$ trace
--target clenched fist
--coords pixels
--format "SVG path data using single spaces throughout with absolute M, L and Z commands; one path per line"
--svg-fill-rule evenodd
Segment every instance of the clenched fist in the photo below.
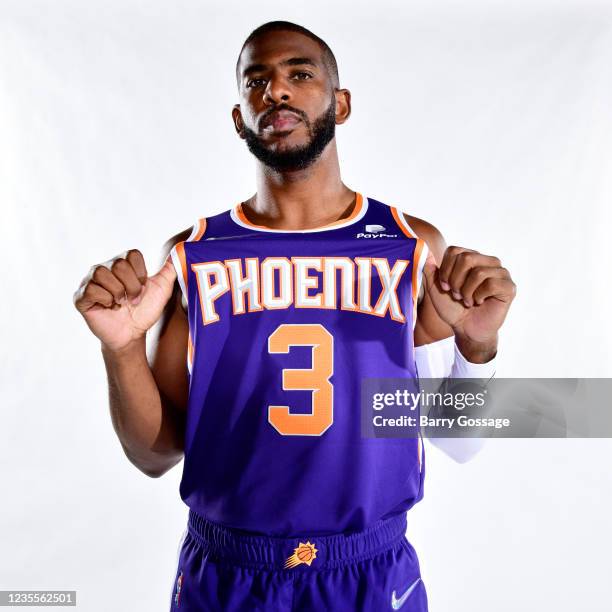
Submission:
M 503 268 L 500 261 L 497 257 L 485 255 L 473 250 L 450 245 L 446 250 L 439 268 L 429 259 L 424 266 L 424 274 L 427 290 L 439 317 L 452 328 L 456 336 L 475 343 L 495 343 L 498 331 L 506 316 L 516 293 L 516 287 L 507 269 Z
M 140 251 L 133 249 L 104 263 L 93 266 L 74 295 L 74 304 L 78 311 L 82 314 L 90 329 L 110 351 L 120 351 L 144 336 L 149 329 L 158 321 L 172 293 L 176 274 L 174 267 L 169 258 L 156 275 L 149 277 L 143 257 Z

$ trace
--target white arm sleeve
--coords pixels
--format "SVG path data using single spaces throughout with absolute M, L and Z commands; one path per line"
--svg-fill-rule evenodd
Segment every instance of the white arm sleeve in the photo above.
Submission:
M 454 335 L 448 338 L 415 348 L 415 356 L 419 377 L 426 378 L 476 378 L 489 379 L 495 374 L 496 364 L 495 358 L 484 364 L 475 364 L 467 361 L 456 345 Z M 457 462 L 464 463 L 477 454 L 485 444 L 485 438 L 428 438 L 431 443 Z

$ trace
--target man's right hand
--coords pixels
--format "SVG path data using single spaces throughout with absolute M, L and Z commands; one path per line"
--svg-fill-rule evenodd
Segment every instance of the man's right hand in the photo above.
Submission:
M 112 351 L 121 351 L 144 337 L 146 333 L 159 319 L 172 294 L 176 276 L 176 272 L 169 258 L 155 276 L 148 277 L 144 259 L 140 251 L 133 249 L 104 263 L 93 266 L 74 295 L 74 305 L 83 316 L 90 329 L 101 341 L 106 348 Z

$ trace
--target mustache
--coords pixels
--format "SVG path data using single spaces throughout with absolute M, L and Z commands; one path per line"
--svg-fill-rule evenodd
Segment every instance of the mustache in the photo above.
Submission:
M 265 113 L 258 122 L 258 126 L 261 131 L 266 125 L 267 121 L 271 115 L 277 112 L 285 110 L 293 113 L 300 117 L 305 124 L 308 129 L 310 127 L 310 123 L 307 116 L 305 112 L 284 103 L 274 107 L 265 112 Z

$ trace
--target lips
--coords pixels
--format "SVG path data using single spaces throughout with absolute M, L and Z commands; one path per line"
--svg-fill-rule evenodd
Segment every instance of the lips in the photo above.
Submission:
M 294 128 L 301 120 L 296 114 L 290 111 L 283 110 L 274 112 L 266 118 L 263 124 L 263 128 L 265 132 L 277 132 L 288 131 Z

